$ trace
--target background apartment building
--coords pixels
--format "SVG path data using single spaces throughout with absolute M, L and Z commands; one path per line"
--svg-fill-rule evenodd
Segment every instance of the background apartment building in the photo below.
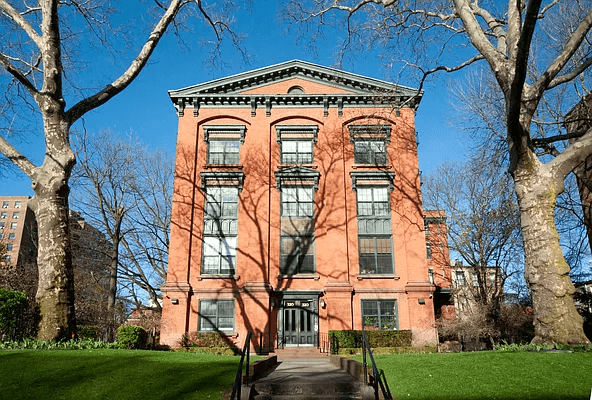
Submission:
M 110 245 L 104 234 L 84 220 L 79 213 L 70 211 L 70 229 L 75 287 L 75 302 L 77 321 L 78 325 L 92 325 L 103 327 L 108 321 L 106 314 L 108 278 L 107 268 L 110 262 Z M 0 196 L 0 242 L 6 246 L 6 253 L 0 271 L 0 287 L 24 291 L 28 295 L 31 310 L 35 306 L 34 302 L 37 289 L 38 276 L 37 263 L 37 232 L 35 216 L 29 205 L 31 198 L 24 196 Z

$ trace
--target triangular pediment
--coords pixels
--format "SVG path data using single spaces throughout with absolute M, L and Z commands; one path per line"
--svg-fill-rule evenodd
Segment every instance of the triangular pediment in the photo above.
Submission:
M 208 96 L 246 96 L 261 95 L 284 96 L 337 95 L 367 95 L 372 96 L 388 94 L 392 96 L 415 97 L 422 97 L 420 93 L 415 89 L 394 84 L 388 82 L 298 60 L 294 60 L 282 63 L 207 82 L 181 89 L 168 91 L 172 99 Z

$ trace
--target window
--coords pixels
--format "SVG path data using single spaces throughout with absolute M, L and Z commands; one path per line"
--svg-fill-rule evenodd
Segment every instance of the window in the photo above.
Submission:
M 234 274 L 236 270 L 237 238 L 238 228 L 238 188 L 221 186 L 217 187 L 213 186 L 206 189 L 206 196 L 204 218 L 203 263 L 203 268 L 202 273 L 207 274 L 221 274 L 225 275 Z
M 472 282 L 474 287 L 478 287 L 479 286 L 478 277 L 479 279 L 479 274 L 477 273 L 472 273 Z
M 199 325 L 199 331 L 209 332 L 210 331 L 234 331 L 234 300 L 200 300 Z
M 4 237 L 4 233 L 2 232 L 0 232 L 0 239 L 1 241 Z
M 229 275 L 235 273 L 236 259 L 236 245 L 237 239 L 236 236 L 227 238 L 217 237 L 204 237 L 203 264 L 203 274 L 216 274 Z
M 6 222 L 2 221 L 0 221 L 0 230 L 3 230 L 5 227 Z
M 283 186 L 281 190 L 282 225 L 280 242 L 281 254 L 281 274 L 290 275 L 302 273 L 315 273 L 314 240 L 314 186 Z
M 7 217 L 7 212 L 0 212 L 0 218 L 2 219 L 6 219 Z
M 398 330 L 397 311 L 397 307 L 396 300 L 362 300 L 362 318 L 365 327 L 374 327 L 374 329 L 383 330 Z
M 309 164 L 313 163 L 313 142 L 309 140 L 282 140 L 281 145 L 281 162 L 285 164 Z
M 208 164 L 240 164 L 240 142 L 237 140 L 210 140 L 208 151 Z
M 360 272 L 363 274 L 390 274 L 394 273 L 392 252 L 392 234 L 388 189 L 387 187 L 357 188 L 358 223 Z
M 354 162 L 357 164 L 368 164 L 383 165 L 387 163 L 386 146 L 384 141 L 376 140 L 368 141 L 370 140 L 356 140 L 354 143 Z
M 6 245 L 6 250 L 8 251 L 12 251 L 13 249 L 13 244 L 11 243 L 7 244 Z
M 426 220 L 424 220 L 424 228 L 425 236 L 429 236 L 430 234 L 429 225 L 430 225 L 428 221 Z
M 16 222 L 11 222 L 10 229 L 13 230 L 17 229 L 17 227 L 18 223 Z
M 14 219 L 18 219 L 20 216 L 20 212 L 13 212 L 12 218 Z
M 207 163 L 221 165 L 236 165 L 240 164 L 240 145 L 244 143 L 245 133 L 245 126 L 233 125 L 221 125 L 219 126 L 204 126 L 204 139 L 208 146 Z
M 496 282 L 496 273 L 494 272 L 492 272 L 489 274 L 490 286 L 495 286 Z
M 314 204 L 313 200 L 314 196 L 314 187 L 300 187 L 288 186 L 286 187 L 282 187 L 281 191 L 282 211 L 282 217 L 313 217 L 314 211 Z
M 431 244 L 430 242 L 426 242 L 426 255 L 428 260 L 431 260 L 432 258 L 432 253 Z
M 434 276 L 434 272 L 432 268 L 428 269 L 429 282 L 432 284 L 436 283 L 435 282 Z
M 14 204 L 14 208 L 21 208 L 21 201 L 15 201 Z
M 464 271 L 455 271 L 455 276 L 457 285 L 464 285 L 465 283 L 465 276 Z
M 283 236 L 281 239 L 281 273 L 285 275 L 290 275 L 308 273 L 315 273 L 314 236 Z
M 9 204 L 9 202 L 7 201 L 3 201 L 2 206 L 3 209 L 8 208 Z
M 317 141 L 318 127 L 313 125 L 277 125 L 276 128 L 277 143 L 281 145 L 281 164 L 313 164 L 313 159 L 314 146 Z
M 350 141 L 354 146 L 354 162 L 357 164 L 364 164 L 385 165 L 387 162 L 387 155 L 386 144 L 390 142 L 391 125 L 349 125 L 348 128 L 350 132 Z
M 14 234 L 16 233 L 10 233 L 8 236 L 8 240 L 14 240 L 16 235 Z
M 10 262 L 11 260 L 11 255 L 5 255 L 4 259 L 5 259 L 6 262 Z

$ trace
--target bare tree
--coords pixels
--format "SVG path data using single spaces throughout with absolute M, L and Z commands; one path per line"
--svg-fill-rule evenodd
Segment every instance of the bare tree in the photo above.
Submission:
M 109 315 L 115 317 L 115 306 L 117 300 L 133 304 L 136 309 L 142 309 L 147 303 L 159 313 L 161 297 L 160 286 L 165 282 L 168 259 L 169 233 L 171 217 L 173 172 L 174 162 L 170 156 L 160 151 L 149 152 L 144 145 L 131 135 L 124 139 L 109 130 L 96 135 L 79 134 L 75 136 L 74 146 L 78 161 L 73 173 L 73 190 L 72 203 L 97 227 L 104 231 L 110 241 L 109 250 L 111 260 L 108 311 Z
M 521 248 L 519 212 L 511 186 L 511 176 L 500 171 L 496 166 L 478 154 L 464 164 L 445 163 L 423 179 L 422 196 L 425 207 L 446 210 L 450 252 L 461 261 L 462 268 L 460 273 L 467 273 L 476 279 L 465 285 L 455 285 L 455 297 L 466 306 L 461 314 L 476 314 L 480 331 L 487 329 L 487 335 L 491 338 L 500 336 L 492 332 L 500 332 L 500 321 L 506 286 L 523 272 L 523 255 Z
M 575 308 L 572 298 L 574 287 L 569 278 L 569 267 L 564 258 L 558 233 L 553 220 L 557 196 L 563 191 L 565 178 L 592 153 L 592 129 L 578 133 L 572 142 L 560 148 L 552 159 L 538 156 L 534 148 L 532 131 L 537 110 L 545 105 L 546 95 L 564 87 L 572 88 L 574 96 L 584 93 L 592 58 L 589 33 L 592 26 L 592 9 L 586 1 L 509 0 L 503 7 L 498 1 L 454 0 L 372 0 L 336 1 L 317 0 L 308 2 L 307 7 L 296 1 L 291 2 L 286 11 L 287 18 L 321 29 L 326 22 L 332 22 L 343 17 L 349 34 L 347 45 L 362 31 L 365 43 L 385 45 L 386 49 L 408 58 L 404 63 L 421 67 L 420 89 L 427 76 L 438 71 L 456 71 L 485 60 L 503 95 L 504 104 L 505 136 L 509 166 L 519 204 L 525 256 L 525 275 L 533 302 L 535 326 L 534 342 L 589 343 L 582 330 L 582 319 Z M 546 142 L 557 143 L 567 139 L 565 135 L 557 134 L 545 138 Z
M 140 157 L 136 161 L 136 176 L 133 192 L 135 199 L 135 207 L 131 209 L 125 225 L 129 233 L 121 239 L 125 250 L 120 263 L 120 271 L 121 279 L 127 290 L 128 298 L 139 310 L 149 299 L 149 306 L 160 313 L 162 296 L 160 288 L 166 279 L 172 210 L 174 162 L 173 158 L 165 152 L 157 151 Z
M 172 26 L 179 32 L 183 18 L 180 12 L 185 11 L 210 27 L 214 39 L 210 41 L 218 49 L 223 36 L 229 35 L 235 44 L 240 40 L 229 28 L 230 0 L 207 5 L 203 0 L 171 0 L 164 4 L 155 0 L 152 9 L 133 11 L 153 20 L 153 24 L 145 42 L 136 51 L 126 68 L 110 82 L 100 84 L 100 89 L 94 92 L 85 89 L 97 83 L 82 83 L 77 81 L 77 70 L 96 60 L 96 52 L 100 49 L 120 55 L 112 44 L 130 37 L 113 23 L 118 20 L 109 18 L 116 12 L 109 1 L 86 2 L 78 1 L 40 0 L 34 3 L 0 0 L 0 64 L 11 80 L 1 76 L 7 102 L 4 106 L 0 152 L 20 168 L 31 180 L 35 194 L 33 204 L 39 228 L 39 250 L 38 254 L 39 284 L 36 296 L 42 315 L 39 332 L 40 339 L 60 339 L 68 337 L 75 331 L 75 322 L 72 265 L 68 226 L 68 181 L 76 160 L 70 144 L 70 127 L 88 112 L 104 104 L 128 87 L 143 69 L 166 31 Z M 32 129 L 38 116 L 42 125 L 45 143 L 45 156 L 40 166 L 15 148 L 13 134 L 26 128 Z M 91 45 L 93 51 L 86 54 L 81 49 Z M 67 108 L 67 98 L 73 105 Z M 141 27 L 133 27 L 135 33 Z
M 476 156 L 465 164 L 456 164 L 448 163 L 441 166 L 425 178 L 422 188 L 422 196 L 425 205 L 431 208 L 445 209 L 447 215 L 449 243 L 450 251 L 462 259 L 464 265 L 468 266 L 478 277 L 478 285 L 471 286 L 472 296 L 495 317 L 503 300 L 503 289 L 505 280 L 522 271 L 522 255 L 520 239 L 520 227 L 518 207 L 511 189 L 511 177 L 502 173 L 493 165 L 481 157 Z M 489 275 L 493 270 L 497 278 L 492 282 Z
M 97 135 L 89 135 L 85 132 L 75 136 L 74 147 L 78 162 L 74 169 L 72 178 L 74 191 L 71 199 L 76 208 L 83 212 L 84 216 L 96 227 L 105 233 L 109 240 L 109 249 L 103 249 L 110 257 L 107 313 L 111 318 L 115 318 L 115 308 L 117 292 L 117 274 L 120 261 L 120 244 L 127 232 L 123 225 L 125 216 L 135 205 L 135 199 L 133 191 L 136 177 L 135 162 L 142 149 L 137 142 L 126 142 L 119 140 L 112 132 L 104 131 Z M 114 324 L 110 324 L 108 335 L 108 340 L 114 340 Z

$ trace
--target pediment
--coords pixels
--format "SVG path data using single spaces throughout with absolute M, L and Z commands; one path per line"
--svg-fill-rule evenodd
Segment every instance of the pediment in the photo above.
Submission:
M 418 90 L 351 73 L 298 60 L 293 60 L 286 62 L 250 71 L 177 90 L 168 91 L 171 98 L 187 98 L 211 95 L 229 96 L 244 95 L 301 96 L 314 95 L 372 95 L 383 94 L 402 96 L 418 96 Z M 302 88 L 303 92 L 297 91 L 298 87 Z

